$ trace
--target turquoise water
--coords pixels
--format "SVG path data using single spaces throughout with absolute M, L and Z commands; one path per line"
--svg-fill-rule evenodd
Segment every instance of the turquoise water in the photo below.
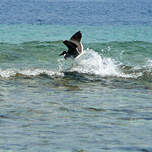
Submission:
M 111 0 L 107 2 L 105 0 L 99 1 L 68 1 L 30 0 L 21 2 L 18 0 L 2 0 L 0 7 L 0 36 L 0 137 L 0 152 L 87 152 L 152 152 L 152 102 L 152 57 L 151 2 L 147 0 L 146 2 L 141 0 L 129 1 Z M 82 42 L 84 46 L 84 54 L 75 60 L 65 60 L 58 55 L 63 51 L 67 49 L 62 42 L 78 30 L 82 32 Z
M 75 61 L 70 60 L 66 61 L 57 55 L 66 48 L 62 43 L 62 40 L 67 39 L 72 33 L 78 29 L 76 26 L 68 26 L 17 25 L 1 25 L 1 29 L 5 29 L 2 34 L 4 39 L 1 38 L 0 49 L 0 62 L 1 66 L 0 71 L 0 108 L 1 106 L 0 115 L 0 149 L 3 151 L 27 151 L 31 152 L 36 151 L 52 151 L 56 152 L 87 151 L 91 152 L 106 151 L 124 151 L 151 151 L 151 143 L 152 139 L 151 134 L 152 129 L 151 125 L 152 119 L 152 106 L 151 102 L 152 96 L 152 60 L 151 51 L 152 47 L 151 40 L 147 35 L 150 31 L 148 27 L 143 26 L 139 27 L 130 27 L 126 26 L 120 27 L 81 27 L 80 28 L 83 34 L 84 54 Z M 13 32 L 16 32 L 13 39 Z M 136 30 L 141 32 L 136 34 Z M 114 33 L 118 33 L 115 38 Z M 72 61 L 74 66 L 70 66 Z M 94 30 L 96 34 L 92 34 Z
M 42 41 L 40 42 L 49 41 L 57 41 L 69 38 L 73 32 L 80 30 L 83 32 L 83 42 L 87 43 L 96 42 L 105 42 L 116 41 L 120 42 L 131 41 L 139 41 L 152 42 L 152 36 L 151 38 L 152 33 L 150 25 L 116 25 L 112 26 L 112 25 L 91 26 L 86 25 L 86 26 L 82 25 L 76 26 L 78 25 L 33 25 L 25 24 L 9 25 L 5 25 L 1 24 L 0 27 L 0 34 L 4 36 L 0 37 L 0 42 L 13 43 L 18 43 L 36 41 Z

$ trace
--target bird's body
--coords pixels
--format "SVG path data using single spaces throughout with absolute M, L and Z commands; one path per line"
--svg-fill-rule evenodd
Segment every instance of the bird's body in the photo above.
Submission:
M 71 57 L 72 58 L 76 58 L 80 56 L 81 53 L 82 55 L 83 51 L 83 46 L 81 42 L 82 35 L 80 31 L 76 32 L 70 39 L 71 40 L 66 40 L 62 42 L 67 46 L 68 50 L 69 51 L 64 51 L 60 54 L 61 55 L 59 56 L 64 55 L 65 60 L 66 59 Z

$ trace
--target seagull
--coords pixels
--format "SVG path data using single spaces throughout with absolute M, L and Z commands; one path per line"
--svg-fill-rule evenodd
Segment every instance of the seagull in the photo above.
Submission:
M 60 54 L 58 55 L 61 56 L 63 55 L 65 59 L 70 58 L 78 58 L 83 52 L 83 46 L 81 42 L 82 34 L 79 30 L 78 32 L 77 32 L 73 35 L 72 36 L 70 39 L 71 40 L 66 40 L 62 42 L 67 46 L 68 50 L 69 51 L 64 51 Z

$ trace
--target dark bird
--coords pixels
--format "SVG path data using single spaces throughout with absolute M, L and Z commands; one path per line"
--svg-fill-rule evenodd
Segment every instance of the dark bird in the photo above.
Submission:
M 76 58 L 80 56 L 81 53 L 82 55 L 83 51 L 83 46 L 81 42 L 82 35 L 80 31 L 76 32 L 70 39 L 71 40 L 66 40 L 62 42 L 67 46 L 68 50 L 69 51 L 64 51 L 58 56 L 62 56 L 63 55 L 65 59 L 70 58 Z

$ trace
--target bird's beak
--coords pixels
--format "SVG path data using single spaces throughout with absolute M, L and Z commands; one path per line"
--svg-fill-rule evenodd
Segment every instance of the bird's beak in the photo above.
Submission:
M 65 54 L 65 51 L 64 51 L 60 54 L 58 55 L 61 56 Z

